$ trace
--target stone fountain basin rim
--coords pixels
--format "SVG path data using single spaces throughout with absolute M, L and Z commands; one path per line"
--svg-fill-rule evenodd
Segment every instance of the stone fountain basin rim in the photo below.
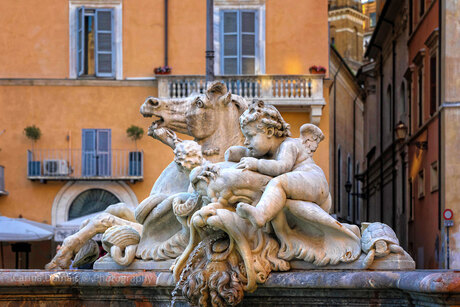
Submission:
M 273 272 L 264 284 L 258 288 L 281 288 L 327 289 L 331 290 L 336 289 L 372 289 L 412 291 L 424 293 L 460 293 L 460 271 L 448 270 L 424 270 L 402 271 L 326 270 L 311 270 L 307 271 Z M 19 287 L 92 287 L 97 286 L 102 288 L 107 287 L 144 287 L 173 288 L 174 284 L 172 273 L 168 272 L 148 271 L 119 271 L 115 272 L 86 270 L 63 270 L 55 271 L 33 270 L 0 270 L 0 288 Z

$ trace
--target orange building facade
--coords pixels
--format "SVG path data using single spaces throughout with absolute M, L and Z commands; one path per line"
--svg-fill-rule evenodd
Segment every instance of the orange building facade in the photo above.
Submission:
M 152 121 L 139 115 L 139 107 L 148 95 L 168 98 L 181 97 L 190 91 L 184 84 L 203 84 L 205 71 L 206 1 L 120 0 L 82 0 L 46 1 L 19 0 L 0 2 L 0 68 L 0 163 L 3 175 L 0 179 L 0 214 L 9 217 L 21 217 L 55 226 L 102 209 L 111 201 L 118 200 L 134 207 L 148 195 L 156 179 L 174 157 L 171 149 L 145 135 L 136 144 L 127 137 L 126 130 L 131 125 L 141 126 L 145 131 Z M 325 133 L 326 139 L 315 156 L 317 162 L 329 176 L 329 136 L 328 93 L 324 74 L 310 74 L 309 68 L 314 65 L 328 68 L 328 14 L 326 1 L 294 1 L 254 0 L 246 1 L 214 0 L 214 38 L 216 79 L 242 86 L 229 89 L 249 99 L 260 98 L 276 105 L 291 125 L 294 136 L 298 135 L 299 127 L 305 122 L 315 122 Z M 51 254 L 51 245 L 33 243 L 30 267 L 41 268 Z M 33 144 L 24 134 L 24 128 L 32 125 L 39 127 L 43 136 Z M 153 69 L 166 64 L 172 68 L 170 76 L 154 75 Z M 244 92 L 242 84 L 257 88 L 257 92 Z M 6 267 L 13 267 L 10 256 L 6 255 Z

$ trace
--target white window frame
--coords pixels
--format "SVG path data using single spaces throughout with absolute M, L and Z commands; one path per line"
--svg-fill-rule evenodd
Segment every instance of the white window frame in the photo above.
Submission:
M 83 6 L 90 9 L 101 9 L 99 8 L 113 9 L 114 19 L 114 26 L 113 31 L 114 37 L 115 77 L 116 80 L 123 80 L 122 40 L 122 0 L 69 0 L 69 79 L 78 79 L 77 66 L 77 62 L 76 29 L 77 25 L 76 14 L 77 8 Z
M 234 4 L 224 3 L 224 1 L 216 1 L 214 5 L 214 12 L 213 10 L 214 20 L 213 28 L 214 36 L 214 67 L 216 75 L 222 75 L 221 62 L 221 30 L 221 10 L 256 10 L 258 17 L 258 22 L 257 27 L 258 33 L 255 34 L 258 38 L 256 42 L 255 69 L 255 74 L 258 75 L 265 74 L 265 3 L 261 3 L 261 1 L 253 1 L 246 1 L 250 3 L 242 4 Z

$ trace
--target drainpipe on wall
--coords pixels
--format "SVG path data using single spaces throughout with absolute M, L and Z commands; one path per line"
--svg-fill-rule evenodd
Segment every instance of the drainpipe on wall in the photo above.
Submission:
M 396 89 L 396 42 L 393 37 L 392 48 L 392 100 L 391 102 L 392 106 L 392 114 L 391 127 L 390 131 L 392 132 L 392 228 L 396 230 L 396 225 L 397 207 L 396 190 L 397 186 L 396 181 L 397 174 L 396 167 L 396 147 L 395 140 L 396 142 L 395 136 L 394 129 L 396 125 L 395 121 L 396 115 L 396 93 L 395 95 Z M 392 32 L 394 38 L 394 26 Z
M 383 193 L 383 141 L 383 87 L 383 76 L 384 78 L 383 69 L 383 58 L 382 51 L 381 49 L 379 58 L 380 66 L 380 71 L 379 75 L 380 79 L 380 100 L 379 98 L 380 106 L 380 151 L 380 158 L 379 156 L 380 164 L 380 172 L 379 176 L 380 180 L 380 218 L 381 222 L 384 222 L 384 211 L 383 204 L 384 200 Z
M 164 0 L 164 66 L 168 66 L 168 0 Z
M 334 139 L 333 144 L 334 144 L 333 157 L 334 157 L 333 162 L 334 182 L 334 186 L 335 188 L 336 183 L 337 173 L 337 156 L 336 152 L 337 150 L 337 146 L 336 139 L 337 141 L 336 132 L 336 82 L 336 78 L 342 67 L 343 63 L 341 60 L 338 68 L 336 73 L 334 75 L 333 82 L 332 86 L 333 86 L 334 93 L 333 106 L 333 135 Z M 336 189 L 334 188 L 334 196 L 335 201 L 334 203 L 335 211 L 336 215 L 338 213 L 337 202 L 338 193 L 335 193 Z
M 438 121 L 438 228 L 442 236 L 441 220 L 442 202 L 442 169 L 442 141 L 442 108 L 443 104 L 442 97 L 442 47 L 442 33 L 443 35 L 442 26 L 442 0 L 438 0 L 438 27 L 439 31 L 438 36 L 438 100 L 439 104 Z M 450 263 L 449 255 L 447 255 L 447 259 L 445 267 L 448 269 L 450 268 Z M 441 259 L 445 259 L 444 257 Z
M 214 81 L 214 46 L 213 41 L 214 37 L 213 24 L 213 16 L 214 0 L 207 0 L 207 8 L 206 39 L 206 83 Z

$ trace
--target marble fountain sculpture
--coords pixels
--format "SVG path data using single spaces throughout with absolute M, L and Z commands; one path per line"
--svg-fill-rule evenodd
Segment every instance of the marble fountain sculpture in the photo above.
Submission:
M 249 103 L 242 97 L 231 94 L 223 83 L 213 81 L 204 93 L 181 99 L 169 99 L 147 98 L 140 110 L 142 116 L 158 118 L 149 128 L 149 135 L 174 149 L 175 159 L 163 172 L 155 183 L 149 196 L 137 206 L 134 212 L 123 204 L 112 205 L 96 218 L 83 223 L 79 232 L 67 238 L 47 269 L 67 269 L 73 259 L 79 264 L 94 259 L 92 236 L 103 232 L 102 243 L 108 254 L 95 263 L 95 268 L 108 261 L 123 269 L 132 269 L 141 263 L 170 265 L 176 282 L 175 294 L 182 294 L 192 305 L 209 306 L 236 305 L 242 301 L 245 292 L 251 292 L 266 281 L 270 272 L 294 269 L 379 269 L 388 270 L 415 269 L 414 260 L 399 246 L 399 242 L 391 227 L 381 223 L 362 223 L 361 231 L 357 226 L 339 222 L 329 214 L 332 203 L 325 175 L 313 160 L 313 155 L 324 136 L 321 130 L 313 124 L 304 124 L 300 129 L 300 138 L 291 138 L 290 127 L 275 108 L 258 100 Z M 180 140 L 174 132 L 191 135 L 195 141 Z

